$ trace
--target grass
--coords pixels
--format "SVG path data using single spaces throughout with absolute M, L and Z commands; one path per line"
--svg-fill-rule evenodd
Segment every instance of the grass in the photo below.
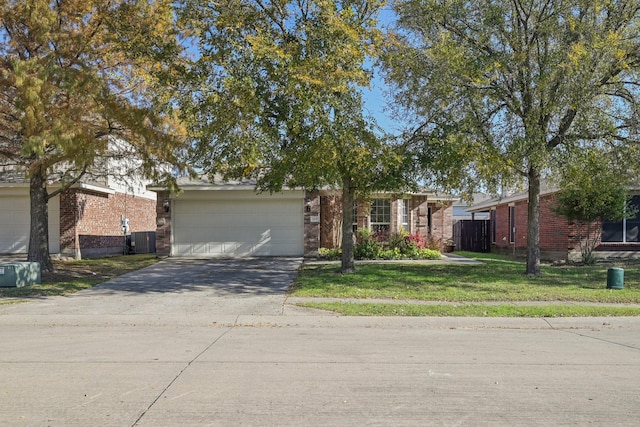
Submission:
M 18 303 L 20 298 L 29 298 L 70 294 L 80 290 L 89 288 L 126 273 L 140 269 L 154 264 L 157 260 L 155 255 L 140 254 L 105 258 L 74 261 L 53 261 L 55 272 L 43 275 L 41 284 L 34 285 L 18 288 L 0 288 L 0 299 L 0 304 Z
M 625 269 L 625 288 L 621 290 L 606 289 L 607 269 L 613 265 L 577 266 L 568 265 L 562 266 L 542 265 L 540 277 L 530 277 L 524 274 L 525 266 L 523 261 L 493 254 L 459 253 L 484 262 L 480 265 L 458 264 L 358 264 L 356 273 L 351 275 L 341 275 L 336 265 L 329 264 L 304 266 L 291 291 L 291 296 L 361 299 L 363 303 L 312 303 L 306 305 L 351 315 L 367 315 L 506 316 L 584 316 L 607 315 L 640 315 L 640 310 L 632 307 L 594 307 L 592 303 L 619 304 L 640 304 L 640 263 L 616 264 Z M 441 302 L 445 304 L 368 304 L 367 299 L 416 300 L 420 301 Z M 518 302 L 554 302 L 543 307 L 538 305 L 512 304 Z M 572 302 L 566 306 L 561 302 Z
M 358 303 L 338 302 L 309 302 L 297 304 L 301 306 L 335 312 L 349 316 L 404 316 L 469 317 L 599 317 L 622 316 L 640 316 L 640 307 L 632 307 L 592 306 L 580 305 L 547 305 L 541 306 L 521 305 L 493 305 L 471 304 L 457 305 L 437 304 L 431 305 L 403 304 Z

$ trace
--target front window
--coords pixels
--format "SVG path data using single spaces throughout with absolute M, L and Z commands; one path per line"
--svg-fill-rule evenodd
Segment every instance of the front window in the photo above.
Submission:
M 352 218 L 352 229 L 354 233 L 356 233 L 358 228 L 357 222 L 358 220 L 358 210 L 357 201 L 353 201 Z
M 490 211 L 491 221 L 491 241 L 492 243 L 496 243 L 496 237 L 497 223 L 496 210 L 494 209 Z
M 624 219 L 620 221 L 604 221 L 602 229 L 602 242 L 608 242 L 635 243 L 640 242 L 640 196 L 633 196 L 629 204 L 631 208 L 635 210 L 635 214 L 633 217 Z
M 409 200 L 407 199 L 402 199 L 400 204 L 401 212 L 401 223 L 403 230 L 409 232 Z
M 390 227 L 391 213 L 391 204 L 389 199 L 373 199 L 372 201 L 370 218 L 371 226 L 372 230 L 376 232 L 382 231 L 385 232 L 389 231 Z
M 509 210 L 509 223 L 510 227 L 509 234 L 509 239 L 510 243 L 515 243 L 515 207 L 510 205 Z

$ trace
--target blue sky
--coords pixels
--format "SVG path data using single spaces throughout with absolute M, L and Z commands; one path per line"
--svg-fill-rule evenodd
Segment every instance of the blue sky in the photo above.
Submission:
M 365 109 L 365 115 L 370 115 L 376 119 L 378 126 L 388 133 L 397 134 L 401 131 L 402 124 L 393 118 L 388 104 L 392 102 L 388 93 L 388 89 L 378 69 L 376 73 L 369 89 L 364 91 Z M 381 11 L 379 17 L 380 28 L 390 27 L 395 24 L 396 16 L 388 4 Z
M 372 82 L 371 87 L 367 90 L 364 91 L 365 108 L 365 115 L 370 115 L 374 117 L 379 127 L 388 133 L 395 134 L 399 133 L 401 127 L 400 123 L 393 119 L 388 104 L 391 101 L 387 99 L 389 95 L 386 93 L 388 89 L 383 80 L 378 74 Z

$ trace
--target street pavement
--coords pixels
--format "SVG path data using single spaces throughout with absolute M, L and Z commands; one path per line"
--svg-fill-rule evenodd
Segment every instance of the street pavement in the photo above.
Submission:
M 548 319 L 344 317 L 291 305 L 285 293 L 302 262 L 298 258 L 235 260 L 200 260 L 168 259 L 146 269 L 66 297 L 43 298 L 20 304 L 0 305 L 0 426 L 446 426 L 545 425 L 634 426 L 640 424 L 640 320 L 635 318 L 584 318 Z

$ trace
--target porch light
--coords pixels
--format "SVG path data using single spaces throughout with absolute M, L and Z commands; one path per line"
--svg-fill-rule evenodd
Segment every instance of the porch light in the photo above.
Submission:
M 164 212 L 167 213 L 170 211 L 170 200 L 168 199 L 164 199 L 163 204 Z

